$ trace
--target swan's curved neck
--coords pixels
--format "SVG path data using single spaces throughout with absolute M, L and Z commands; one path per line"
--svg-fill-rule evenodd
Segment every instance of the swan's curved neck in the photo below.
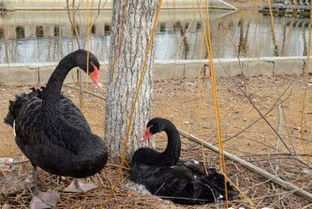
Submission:
M 135 152 L 134 156 L 132 158 L 132 162 L 135 163 L 137 162 L 153 166 L 169 166 L 176 165 L 180 155 L 181 144 L 180 137 L 178 131 L 174 125 L 170 122 L 166 120 L 166 124 L 164 124 L 165 129 L 164 127 L 163 131 L 165 131 L 167 135 L 168 139 L 168 143 L 166 149 L 162 152 L 161 153 L 153 149 L 147 148 L 141 148 Z
M 43 113 L 51 112 L 55 114 L 59 113 L 59 104 L 61 89 L 66 76 L 72 68 L 76 67 L 77 65 L 75 64 L 73 52 L 62 59 L 52 74 L 43 93 L 42 104 L 42 109 Z
M 177 129 L 176 128 L 172 123 L 168 122 L 168 124 L 166 124 L 164 131 L 166 132 L 168 139 L 168 143 L 166 148 L 164 152 L 160 153 L 161 158 L 160 160 L 163 164 L 174 165 L 176 164 L 179 158 L 180 154 L 181 147 L 181 143 L 180 136 Z

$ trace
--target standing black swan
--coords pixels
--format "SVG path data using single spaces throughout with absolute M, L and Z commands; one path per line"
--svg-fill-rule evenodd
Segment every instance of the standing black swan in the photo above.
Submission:
M 94 83 L 101 87 L 99 76 L 99 63 L 96 57 L 91 53 L 81 49 L 67 55 L 61 60 L 48 81 L 46 88 L 34 89 L 30 93 L 26 93 L 16 96 L 15 101 L 10 101 L 9 112 L 4 122 L 12 126 L 16 134 L 15 140 L 18 146 L 31 162 L 33 166 L 33 176 L 35 185 L 34 196 L 30 205 L 31 208 L 44 208 L 53 207 L 57 202 L 60 195 L 56 192 L 39 192 L 37 182 L 37 166 L 50 173 L 63 176 L 68 176 L 76 178 L 82 178 L 90 176 L 100 171 L 105 165 L 107 161 L 107 150 L 101 138 L 92 133 L 90 128 L 84 116 L 71 100 L 61 94 L 61 90 L 64 79 L 71 69 L 77 66 L 89 74 Z M 85 184 L 75 179 L 70 186 L 65 189 L 65 191 L 74 192 L 80 192 L 90 190 L 97 186 L 93 184 Z
M 224 198 L 225 194 L 224 187 L 224 176 L 216 172 L 216 169 L 210 169 L 207 175 L 202 164 L 194 160 L 186 161 L 179 161 L 181 143 L 179 134 L 174 124 L 168 120 L 161 118 L 154 118 L 148 122 L 146 131 L 142 140 L 148 139 L 151 135 L 165 130 L 168 138 L 168 143 L 164 152 L 159 152 L 153 149 L 147 148 L 140 148 L 133 154 L 131 169 L 131 177 L 133 181 L 139 184 L 143 184 L 150 192 L 163 198 L 171 200 L 176 203 L 190 205 L 211 203 Z M 237 191 L 227 182 L 228 197 L 230 198 L 237 195 Z

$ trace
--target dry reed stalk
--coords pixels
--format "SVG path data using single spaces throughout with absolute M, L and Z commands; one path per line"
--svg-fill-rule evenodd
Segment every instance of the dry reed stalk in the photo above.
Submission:
M 61 200 L 56 207 L 61 208 L 104 208 L 153 208 L 157 209 L 162 208 L 220 208 L 225 207 L 223 203 L 210 204 L 202 207 L 186 207 L 173 204 L 167 201 L 164 201 L 154 196 L 144 195 L 131 191 L 126 187 L 126 183 L 129 179 L 129 171 L 123 170 L 124 174 L 124 178 L 120 180 L 117 174 L 119 169 L 115 165 L 110 162 L 104 170 L 99 174 L 93 177 L 87 179 L 84 181 L 92 181 L 100 187 L 87 193 L 75 194 L 61 192 Z M 277 185 L 274 189 L 271 184 L 267 180 L 236 163 L 229 161 L 227 164 L 227 170 L 230 176 L 231 181 L 237 181 L 240 187 L 252 200 L 257 208 L 267 207 L 280 208 L 284 204 L 286 208 L 302 208 L 310 203 L 297 195 L 292 195 L 294 191 L 285 191 Z M 298 166 L 294 160 L 290 159 L 282 159 L 278 161 L 281 176 L 295 182 L 302 187 L 306 186 L 312 193 L 311 182 L 307 181 L 306 174 L 297 175 Z M 40 187 L 45 190 L 56 188 L 59 192 L 69 184 L 71 178 L 60 178 L 40 170 Z M 21 192 L 7 196 L 0 195 L 0 205 L 5 204 L 11 205 L 15 208 L 26 208 L 31 198 L 30 193 L 30 188 Z M 186 144 L 187 148 L 182 150 L 182 159 L 199 159 L 201 146 L 196 144 Z M 266 156 L 251 156 L 250 160 L 257 160 L 256 164 L 260 167 L 267 168 L 269 164 L 268 160 Z M 238 197 L 233 200 L 228 202 L 229 206 L 234 208 L 243 207 L 248 208 L 248 204 Z M 209 153 L 210 157 L 210 167 L 213 165 L 217 166 L 218 162 L 218 154 Z M 27 164 L 26 170 L 31 171 L 31 166 Z M 114 192 L 112 184 L 118 184 Z M 192 147 L 191 151 L 188 147 Z

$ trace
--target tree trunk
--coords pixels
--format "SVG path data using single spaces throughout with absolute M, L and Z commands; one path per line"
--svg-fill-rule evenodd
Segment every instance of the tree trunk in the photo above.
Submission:
M 105 139 L 110 149 L 110 154 L 112 158 L 118 161 L 122 155 L 124 143 L 126 142 L 128 126 L 136 92 L 144 61 L 146 59 L 147 67 L 138 99 L 136 109 L 133 116 L 133 123 L 128 141 L 128 146 L 126 160 L 130 160 L 135 150 L 143 144 L 139 141 L 143 134 L 147 123 L 151 116 L 152 94 L 152 75 L 154 50 L 152 49 L 148 57 L 145 56 L 150 36 L 157 4 L 157 0 L 129 0 L 127 5 L 124 1 L 114 0 L 113 5 L 113 13 L 112 26 L 111 43 L 109 63 L 109 82 L 106 109 Z

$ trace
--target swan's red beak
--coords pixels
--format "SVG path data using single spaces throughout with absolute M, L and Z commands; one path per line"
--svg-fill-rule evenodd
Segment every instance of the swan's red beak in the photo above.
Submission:
M 148 139 L 152 136 L 152 132 L 151 134 L 150 129 L 152 127 L 148 127 L 145 132 L 143 138 L 142 137 L 141 141 L 144 141 Z
M 91 74 L 90 72 L 89 75 L 93 82 L 101 89 L 103 88 L 103 87 L 100 81 L 100 73 L 98 68 L 94 65 L 93 66 L 94 70 Z

